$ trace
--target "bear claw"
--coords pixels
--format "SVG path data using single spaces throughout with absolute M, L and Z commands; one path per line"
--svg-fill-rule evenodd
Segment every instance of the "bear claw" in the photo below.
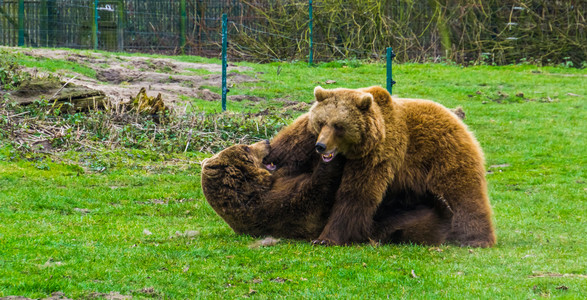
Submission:
M 312 245 L 329 246 L 336 245 L 336 243 L 330 240 L 320 239 L 316 239 L 316 240 L 311 241 Z

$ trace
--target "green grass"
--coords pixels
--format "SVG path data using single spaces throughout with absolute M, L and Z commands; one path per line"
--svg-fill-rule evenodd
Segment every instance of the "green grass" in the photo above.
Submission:
M 402 97 L 421 97 L 435 100 L 449 107 L 462 106 L 467 114 L 466 122 L 484 148 L 487 162 L 489 189 L 499 244 L 489 249 L 472 249 L 446 245 L 435 247 L 400 245 L 333 247 L 314 247 L 303 241 L 283 240 L 273 247 L 249 248 L 256 239 L 237 235 L 219 218 L 205 201 L 200 187 L 199 160 L 211 154 L 182 150 L 164 154 L 159 151 L 128 149 L 106 150 L 95 153 L 68 152 L 52 155 L 20 155 L 5 138 L 0 140 L 0 296 L 17 295 L 38 299 L 60 290 L 69 298 L 87 298 L 94 294 L 116 292 L 141 298 L 305 298 L 367 298 L 534 299 L 550 297 L 574 299 L 587 299 L 587 175 L 586 70 L 526 65 L 496 67 L 484 66 L 470 67 L 436 64 L 401 64 L 394 66 L 395 94 Z M 280 63 L 266 64 L 238 63 L 252 67 L 260 82 L 238 84 L 230 91 L 265 97 L 267 102 L 242 104 L 228 103 L 229 111 L 261 110 L 276 104 L 275 97 L 311 103 L 314 86 L 353 88 L 385 84 L 385 67 L 379 64 L 332 63 L 309 67 L 302 63 Z M 203 111 L 214 111 L 219 103 L 197 101 L 197 106 Z M 187 231 L 199 231 L 193 238 L 179 234 Z M 325 80 L 337 80 L 336 84 L 326 85 Z
M 69 73 L 76 73 L 84 75 L 91 78 L 96 78 L 96 71 L 90 67 L 66 60 L 52 59 L 41 57 L 35 57 L 23 55 L 17 57 L 20 58 L 16 61 L 21 65 L 27 67 L 33 68 L 37 68 L 44 71 L 53 72 L 58 74 Z

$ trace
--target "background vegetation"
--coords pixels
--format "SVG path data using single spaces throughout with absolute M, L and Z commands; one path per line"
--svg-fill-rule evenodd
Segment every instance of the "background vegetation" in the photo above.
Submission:
M 529 61 L 539 64 L 564 64 L 580 68 L 587 59 L 586 0 L 555 1 L 543 0 L 359 0 L 313 0 L 313 27 L 314 59 L 321 61 L 345 59 L 380 59 L 385 57 L 385 47 L 394 47 L 399 62 L 418 62 L 448 60 L 465 64 L 505 64 Z M 176 1 L 136 0 L 102 1 L 97 11 L 92 0 L 31 0 L 23 3 L 26 15 L 22 23 L 22 43 L 27 46 L 93 48 L 96 35 L 98 49 L 107 50 L 194 54 L 215 57 L 220 55 L 221 33 L 221 14 L 228 14 L 230 58 L 263 61 L 308 60 L 311 35 L 309 31 L 309 0 L 188 0 Z M 18 46 L 19 28 L 18 0 L 0 1 L 0 44 Z M 94 13 L 98 13 L 98 24 L 94 24 Z
M 467 114 L 466 123 L 477 136 L 486 154 L 490 195 L 499 243 L 491 249 L 474 249 L 445 245 L 434 247 L 411 245 L 358 245 L 347 247 L 315 247 L 304 241 L 282 240 L 265 248 L 258 245 L 258 239 L 233 233 L 205 201 L 200 186 L 200 161 L 228 144 L 267 138 L 301 112 L 282 108 L 277 98 L 310 103 L 314 86 L 357 88 L 385 82 L 385 65 L 354 60 L 340 60 L 308 67 L 306 63 L 237 64 L 253 68 L 246 74 L 259 76 L 258 82 L 244 82 L 230 88 L 235 93 L 249 93 L 266 99 L 258 102 L 227 103 L 231 113 L 219 114 L 220 103 L 191 99 L 202 111 L 169 114 L 165 122 L 155 123 L 150 116 L 125 115 L 113 110 L 71 114 L 54 112 L 44 99 L 25 107 L 16 106 L 4 95 L 0 102 L 0 297 L 15 295 L 37 298 L 60 292 L 68 298 L 95 298 L 131 296 L 139 298 L 342 298 L 492 298 L 532 299 L 552 297 L 574 299 L 586 299 L 587 261 L 586 195 L 587 121 L 585 71 L 566 67 L 543 67 L 525 63 L 500 67 L 484 66 L 465 67 L 448 63 L 432 64 L 400 64 L 395 67 L 395 95 L 433 99 L 449 107 L 462 106 Z M 24 52 L 0 57 L 3 86 L 12 89 L 26 76 L 19 67 L 34 60 Z M 37 70 L 69 76 L 84 68 L 72 69 L 69 61 L 56 59 L 36 62 Z M 53 136 L 50 147 L 39 147 L 32 144 L 35 136 Z M 257 130 L 255 123 L 266 124 L 267 130 Z M 47 134 L 47 129 L 64 135 Z
M 328 60 L 334 58 L 374 58 L 385 57 L 385 48 L 393 45 L 399 62 L 447 59 L 463 64 L 474 63 L 505 64 L 527 60 L 543 64 L 566 63 L 579 68 L 587 58 L 587 38 L 585 14 L 587 4 L 583 1 L 546 1 L 542 0 L 518 1 L 477 0 L 473 1 L 447 0 L 405 1 L 363 0 L 357 1 L 335 0 L 314 1 L 314 29 L 315 57 Z M 242 0 L 268 21 L 258 23 L 254 30 L 240 30 L 234 48 L 243 47 L 242 52 L 262 60 L 269 58 L 304 58 L 308 53 L 308 7 L 299 1 L 286 0 L 270 1 Z

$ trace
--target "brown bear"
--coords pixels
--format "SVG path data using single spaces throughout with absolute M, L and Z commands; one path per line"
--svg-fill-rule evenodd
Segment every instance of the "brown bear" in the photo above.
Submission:
M 330 164 L 325 164 L 316 160 L 315 165 L 307 167 L 315 171 L 311 173 L 296 174 L 286 174 L 285 168 L 276 170 L 271 166 L 262 163 L 262 159 L 269 153 L 270 147 L 268 142 L 263 141 L 250 145 L 234 145 L 203 161 L 201 184 L 206 199 L 213 208 L 236 233 L 256 236 L 269 235 L 276 237 L 308 239 L 317 237 L 323 229 L 334 201 L 334 196 L 339 185 L 344 161 L 344 156 Z
M 404 194 L 408 196 L 398 200 L 391 199 L 392 203 L 404 203 L 408 200 L 431 200 L 435 208 L 438 201 L 446 201 L 454 213 L 447 240 L 466 246 L 490 247 L 495 243 L 495 239 L 485 178 L 484 161 L 482 150 L 472 134 L 457 116 L 445 107 L 431 101 L 414 99 L 393 99 L 385 89 L 378 87 L 327 90 L 317 87 L 314 92 L 316 100 L 309 113 L 296 121 L 298 128 L 287 128 L 293 135 L 272 141 L 272 152 L 264 160 L 291 167 L 304 166 L 304 157 L 308 158 L 308 145 L 313 143 L 323 162 L 328 163 L 340 154 L 346 158 L 342 179 L 330 217 L 317 242 L 325 244 L 345 244 L 365 241 L 377 230 L 373 225 L 374 217 L 386 194 Z
M 322 231 L 327 221 L 334 202 L 335 193 L 339 186 L 345 158 L 341 156 L 334 159 L 327 164 L 314 159 L 309 173 L 292 174 L 297 172 L 293 168 L 282 167 L 276 170 L 260 161 L 269 151 L 269 144 L 262 142 L 251 145 L 234 145 L 220 152 L 202 163 L 202 186 L 206 199 L 213 208 L 229 225 L 237 233 L 258 236 L 270 235 L 276 237 L 292 238 L 310 240 L 315 239 Z M 408 211 L 401 206 L 390 204 L 381 206 L 382 213 L 376 216 L 374 238 L 384 242 L 410 242 L 424 244 L 441 244 L 450 225 L 452 213 L 448 206 L 438 207 L 423 205 L 412 206 Z M 393 195 L 394 199 L 404 197 L 400 195 Z

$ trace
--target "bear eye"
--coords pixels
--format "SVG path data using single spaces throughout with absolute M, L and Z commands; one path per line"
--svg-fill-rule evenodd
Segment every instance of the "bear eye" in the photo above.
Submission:
M 340 124 L 337 123 L 333 125 L 334 129 L 337 131 L 344 131 L 344 127 Z

